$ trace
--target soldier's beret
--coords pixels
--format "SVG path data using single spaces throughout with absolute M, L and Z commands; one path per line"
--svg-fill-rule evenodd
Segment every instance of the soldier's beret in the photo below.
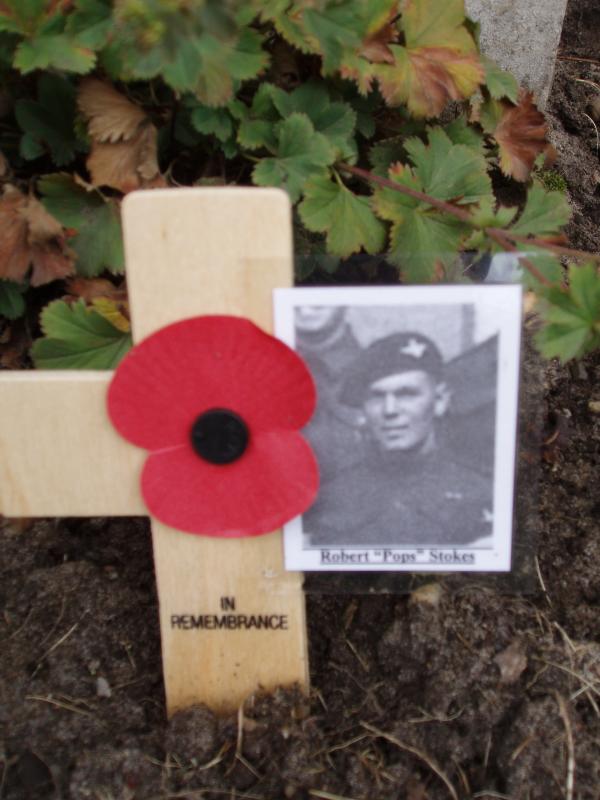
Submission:
M 414 370 L 421 370 L 430 374 L 437 379 L 441 377 L 443 369 L 443 362 L 439 349 L 431 339 L 419 333 L 413 332 L 404 332 L 392 334 L 374 342 L 359 355 L 355 362 L 348 366 L 348 376 L 342 385 L 339 398 L 344 404 L 357 407 L 363 404 L 368 387 L 374 382 L 389 375 Z

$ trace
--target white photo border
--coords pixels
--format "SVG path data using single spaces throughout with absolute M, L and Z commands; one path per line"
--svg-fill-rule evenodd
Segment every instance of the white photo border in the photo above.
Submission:
M 459 546 L 419 546 L 406 545 L 390 547 L 353 546 L 327 547 L 321 546 L 303 547 L 302 517 L 296 517 L 284 526 L 285 569 L 289 571 L 348 572 L 508 572 L 511 568 L 514 493 L 522 315 L 522 287 L 518 284 L 462 285 L 298 288 L 274 290 L 274 334 L 294 350 L 296 343 L 294 312 L 298 306 L 395 307 L 420 305 L 433 306 L 472 304 L 476 307 L 491 304 L 496 314 L 498 345 L 493 493 L 494 515 L 491 547 Z

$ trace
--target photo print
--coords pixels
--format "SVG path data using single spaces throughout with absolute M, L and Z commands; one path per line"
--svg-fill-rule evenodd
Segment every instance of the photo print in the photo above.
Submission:
M 304 571 L 510 571 L 511 555 L 522 296 L 519 285 L 280 289 L 275 291 L 275 333 L 303 357 L 314 376 L 318 396 L 316 412 L 303 432 L 316 454 L 321 478 L 319 494 L 309 510 L 286 525 L 284 540 L 286 569 Z

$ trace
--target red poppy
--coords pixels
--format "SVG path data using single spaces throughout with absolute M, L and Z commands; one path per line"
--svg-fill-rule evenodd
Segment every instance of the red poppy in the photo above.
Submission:
M 316 397 L 313 379 L 300 357 L 282 342 L 265 333 L 248 320 L 230 316 L 205 316 L 182 321 L 163 328 L 134 347 L 120 364 L 111 383 L 108 396 L 108 413 L 117 430 L 129 441 L 150 451 L 141 476 L 142 495 L 151 514 L 174 529 L 211 536 L 238 537 L 270 532 L 304 511 L 314 500 L 318 486 L 318 469 L 311 448 L 298 432 L 313 413 Z

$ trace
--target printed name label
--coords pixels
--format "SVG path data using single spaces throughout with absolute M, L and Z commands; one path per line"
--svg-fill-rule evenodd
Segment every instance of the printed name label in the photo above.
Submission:
M 320 549 L 320 564 L 325 565 L 381 565 L 400 564 L 413 565 L 472 564 L 476 563 L 476 554 L 459 548 L 439 549 L 424 549 L 408 550 L 385 548 L 381 549 L 352 550 L 338 549 Z

